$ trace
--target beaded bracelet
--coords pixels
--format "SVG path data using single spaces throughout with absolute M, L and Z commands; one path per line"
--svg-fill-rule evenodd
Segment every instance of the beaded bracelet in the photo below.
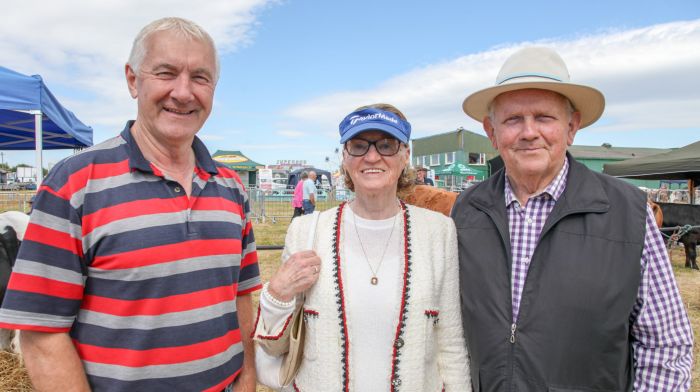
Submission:
M 263 287 L 262 293 L 268 301 L 280 308 L 289 308 L 293 306 L 295 302 L 295 298 L 292 298 L 292 300 L 287 302 L 284 302 L 276 298 L 271 294 L 270 294 L 268 289 L 270 282 L 266 282 Z

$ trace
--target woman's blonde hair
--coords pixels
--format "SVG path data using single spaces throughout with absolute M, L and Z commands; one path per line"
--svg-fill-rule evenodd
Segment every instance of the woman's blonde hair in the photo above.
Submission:
M 410 168 L 408 162 L 397 182 L 397 187 L 396 191 L 399 198 L 402 198 L 414 191 L 416 174 L 414 169 Z M 363 106 L 356 109 L 353 111 L 358 111 L 371 108 L 387 111 L 395 114 L 405 121 L 407 120 L 404 114 L 398 109 L 391 104 L 383 103 L 374 104 Z M 340 171 L 344 178 L 345 187 L 351 191 L 355 192 L 354 184 L 351 177 L 347 173 L 341 162 Z M 402 143 L 407 149 L 408 145 Z M 343 149 L 344 156 L 346 153 Z

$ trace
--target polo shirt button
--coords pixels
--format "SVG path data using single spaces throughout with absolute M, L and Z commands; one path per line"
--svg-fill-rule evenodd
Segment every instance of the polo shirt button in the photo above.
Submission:
M 175 187 L 173 188 L 174 192 L 179 193 L 181 189 L 179 188 L 181 187 Z
M 395 387 L 397 387 L 401 385 L 401 379 L 397 377 L 395 377 L 392 381 L 392 385 Z

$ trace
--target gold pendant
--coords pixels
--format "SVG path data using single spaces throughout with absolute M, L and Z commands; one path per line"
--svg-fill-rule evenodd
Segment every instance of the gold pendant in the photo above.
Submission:
M 378 279 L 375 275 L 374 277 L 372 277 L 370 282 L 371 282 L 372 285 L 377 285 L 378 283 Z

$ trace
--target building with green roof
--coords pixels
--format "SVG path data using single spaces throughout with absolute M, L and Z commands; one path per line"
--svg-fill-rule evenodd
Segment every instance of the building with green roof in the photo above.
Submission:
M 493 147 L 487 137 L 464 129 L 460 127 L 454 131 L 419 138 L 411 139 L 412 160 L 413 166 L 422 166 L 430 170 L 435 176 L 437 186 L 450 188 L 459 187 L 464 180 L 482 180 L 489 176 L 488 161 L 499 154 Z M 478 174 L 466 176 L 444 175 L 434 174 L 444 170 L 453 163 L 462 164 L 473 170 Z
M 255 186 L 257 182 L 257 170 L 260 168 L 264 168 L 266 166 L 251 160 L 240 151 L 236 150 L 232 151 L 224 150 L 217 150 L 212 156 L 213 159 L 218 162 L 223 164 L 237 172 L 240 177 L 243 184 L 247 187 Z
M 645 157 L 671 151 L 671 149 L 651 148 L 623 147 L 616 147 L 604 142 L 602 146 L 592 146 L 574 145 L 570 146 L 568 150 L 575 159 L 588 167 L 588 168 L 597 172 L 603 172 L 603 167 L 605 164 L 623 161 L 628 159 Z M 648 180 L 630 179 L 622 178 L 625 180 L 637 186 L 641 186 L 655 189 L 660 187 L 660 180 Z
M 440 172 L 453 163 L 461 163 L 478 172 L 478 174 L 463 178 L 455 176 L 442 176 L 436 174 L 437 185 L 443 187 L 459 187 L 462 180 L 482 180 L 490 175 L 490 171 L 498 169 L 489 169 L 489 161 L 499 155 L 486 136 L 461 128 L 453 131 L 420 138 L 412 139 L 412 163 L 416 166 L 423 166 L 435 173 Z M 596 172 L 602 172 L 604 164 L 653 155 L 670 151 L 670 149 L 625 147 L 615 147 L 606 143 L 600 146 L 571 145 L 568 150 L 574 158 Z M 643 186 L 649 188 L 659 188 L 659 180 L 647 180 L 625 179 L 637 186 Z

